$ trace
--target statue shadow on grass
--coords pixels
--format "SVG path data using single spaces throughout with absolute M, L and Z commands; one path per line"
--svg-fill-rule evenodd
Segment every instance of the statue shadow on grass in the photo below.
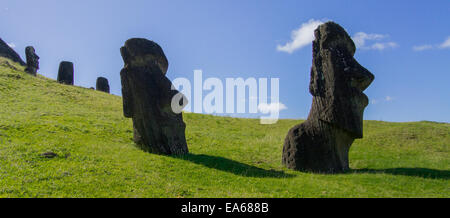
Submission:
M 288 174 L 282 171 L 272 170 L 268 170 L 260 168 L 243 163 L 242 163 L 229 159 L 223 157 L 213 156 L 202 154 L 195 154 L 189 153 L 189 154 L 178 156 L 173 156 L 173 157 L 189 161 L 196 164 L 202 165 L 206 167 L 232 173 L 236 175 L 247 177 L 268 178 L 289 178 L 295 175 Z
M 348 172 L 351 173 L 383 173 L 395 175 L 399 175 L 410 176 L 426 178 L 430 179 L 443 179 L 447 180 L 450 179 L 450 171 L 448 170 L 442 170 L 423 168 L 389 168 L 387 169 L 352 169 Z

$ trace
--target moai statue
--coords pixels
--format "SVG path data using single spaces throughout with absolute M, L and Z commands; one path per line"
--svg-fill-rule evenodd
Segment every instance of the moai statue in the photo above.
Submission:
M 124 46 L 121 49 L 121 54 L 124 61 L 124 67 L 120 72 L 122 88 L 123 108 L 125 117 L 132 118 L 134 131 L 134 141 L 140 148 L 148 152 L 160 154 L 173 154 L 177 155 L 189 153 L 185 137 L 185 124 L 183 121 L 181 110 L 187 103 L 186 98 L 181 93 L 174 89 L 171 82 L 165 75 L 168 68 L 168 62 L 164 53 L 160 46 L 156 43 L 147 39 L 137 38 L 133 38 L 126 41 Z
M 98 77 L 96 83 L 96 90 L 108 93 L 110 93 L 110 89 L 109 84 L 107 79 L 103 77 Z
M 36 55 L 34 47 L 30 46 L 27 46 L 25 50 L 26 56 L 27 66 L 25 69 L 26 72 L 32 75 L 36 76 L 37 72 L 37 71 L 39 68 L 39 57 L 40 56 Z
M 69 85 L 73 85 L 74 83 L 74 67 L 72 62 L 64 61 L 62 61 L 59 66 L 59 68 L 57 80 L 60 83 Z
M 339 173 L 349 169 L 348 151 L 355 138 L 363 138 L 363 112 L 369 101 L 367 96 L 362 92 L 374 81 L 374 75 L 359 64 L 353 57 L 356 49 L 353 41 L 343 28 L 334 22 L 328 22 L 319 26 L 315 31 L 315 39 L 313 43 L 313 62 L 311 70 L 311 77 L 309 90 L 313 97 L 312 105 L 308 118 L 304 123 L 297 125 L 290 129 L 285 139 L 282 157 L 282 163 L 289 168 L 296 170 L 329 173 Z

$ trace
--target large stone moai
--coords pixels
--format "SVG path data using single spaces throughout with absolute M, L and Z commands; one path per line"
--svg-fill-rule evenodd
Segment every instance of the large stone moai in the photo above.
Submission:
M 107 79 L 103 77 L 98 77 L 96 81 L 96 90 L 108 93 L 110 93 L 110 89 L 109 84 Z
M 176 90 L 172 89 L 172 83 L 165 75 L 168 68 L 168 62 L 162 49 L 157 43 L 146 39 L 138 38 L 134 38 L 126 41 L 124 46 L 120 49 L 124 62 L 124 67 L 120 72 L 122 87 L 123 106 L 124 116 L 133 119 L 134 137 L 135 143 L 142 149 L 151 153 L 164 154 L 174 154 L 176 155 L 188 153 L 188 149 L 185 137 L 185 124 L 182 117 L 181 108 L 187 104 L 187 100 L 181 93 Z M 172 106 L 178 107 L 175 113 Z M 174 101 L 171 99 L 180 99 Z
M 74 83 L 74 67 L 72 62 L 64 61 L 62 61 L 59 66 L 59 69 L 57 79 L 58 82 L 61 83 L 69 85 L 73 85 Z
M 363 92 L 371 83 L 375 76 L 359 64 L 353 57 L 356 49 L 353 41 L 343 28 L 334 22 L 328 22 L 319 26 L 315 31 L 315 39 L 313 43 L 313 61 L 309 91 L 313 96 L 312 106 L 308 118 L 304 123 L 297 125 L 290 129 L 285 139 L 282 157 L 282 163 L 289 168 L 296 170 L 329 173 L 336 173 L 345 171 L 349 169 L 348 153 L 351 145 L 356 138 L 363 138 L 363 112 L 368 103 L 368 98 Z
M 39 68 L 39 57 L 40 56 L 36 55 L 34 47 L 30 46 L 27 46 L 25 50 L 27 65 L 27 66 L 25 69 L 26 72 L 32 75 L 36 76 L 37 72 L 37 71 Z

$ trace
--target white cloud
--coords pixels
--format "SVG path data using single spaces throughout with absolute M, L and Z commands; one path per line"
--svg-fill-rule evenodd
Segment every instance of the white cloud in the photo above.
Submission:
M 284 45 L 277 45 L 277 50 L 280 51 L 286 52 L 291 54 L 292 52 L 310 44 L 314 39 L 314 31 L 318 26 L 324 22 L 325 21 L 310 19 L 308 22 L 304 23 L 297 29 L 292 31 L 291 36 L 291 41 L 289 42 Z
M 13 43 L 7 43 L 8 46 L 12 48 L 15 48 L 17 46 Z
M 394 42 L 388 42 L 384 43 L 376 43 L 369 47 L 372 49 L 377 50 L 383 50 L 387 48 L 394 48 L 398 46 L 398 44 Z
M 413 50 L 416 51 L 421 51 L 431 49 L 434 47 L 431 45 L 425 44 L 427 45 L 413 46 Z
M 413 50 L 416 51 L 421 51 L 431 49 L 445 49 L 450 48 L 450 35 L 444 42 L 438 45 L 429 45 L 429 44 L 417 46 L 413 46 Z
M 395 100 L 395 98 L 391 96 L 386 96 L 385 98 L 381 99 L 372 99 L 370 103 L 373 104 L 377 104 L 381 102 L 390 102 L 394 100 Z
M 293 53 L 294 51 L 302 48 L 310 44 L 314 39 L 314 31 L 319 25 L 324 23 L 327 20 L 317 20 L 311 19 L 307 22 L 302 24 L 299 28 L 292 31 L 291 36 L 291 41 L 283 45 L 277 45 L 277 50 L 289 53 Z M 357 48 L 369 50 L 383 50 L 389 48 L 393 48 L 398 47 L 397 43 L 390 41 L 378 42 L 368 45 L 370 41 L 380 41 L 389 37 L 388 35 L 373 33 L 357 32 L 352 38 Z M 448 46 L 450 47 L 450 41 Z
M 443 43 L 439 45 L 439 48 L 443 49 L 446 48 L 450 48 L 450 35 Z
M 272 103 L 268 104 L 266 103 L 262 103 L 258 105 L 258 110 L 262 113 L 271 113 L 278 112 L 282 110 L 287 109 L 287 108 L 283 103 L 279 102 L 280 103 Z
M 378 34 L 369 34 L 362 32 L 357 32 L 352 38 L 357 48 L 360 48 L 365 46 L 366 40 L 379 40 L 387 37 L 386 35 Z
M 352 38 L 357 48 L 369 50 L 369 49 L 376 50 L 383 50 L 387 48 L 393 48 L 398 47 L 398 44 L 394 42 L 377 42 L 373 44 L 367 46 L 367 42 L 372 41 L 379 41 L 388 38 L 389 36 L 387 35 L 372 33 L 369 34 L 364 32 L 357 32 Z

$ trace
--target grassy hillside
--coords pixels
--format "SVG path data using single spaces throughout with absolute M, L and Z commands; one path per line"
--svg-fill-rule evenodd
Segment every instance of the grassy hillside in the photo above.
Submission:
M 0 197 L 450 197 L 450 124 L 429 122 L 397 123 L 365 121 L 365 139 L 356 140 L 350 151 L 351 172 L 337 175 L 324 175 L 298 172 L 286 169 L 281 164 L 281 152 L 284 137 L 289 128 L 302 121 L 296 120 L 281 120 L 275 125 L 260 125 L 258 120 L 220 117 L 188 113 L 183 115 L 187 124 L 186 135 L 191 154 L 183 157 L 160 156 L 143 152 L 135 147 L 132 141 L 132 121 L 123 117 L 120 97 L 84 88 L 59 84 L 53 80 L 39 76 L 35 78 L 24 73 L 22 67 L 0 58 Z M 53 151 L 57 156 L 50 159 L 40 154 Z

